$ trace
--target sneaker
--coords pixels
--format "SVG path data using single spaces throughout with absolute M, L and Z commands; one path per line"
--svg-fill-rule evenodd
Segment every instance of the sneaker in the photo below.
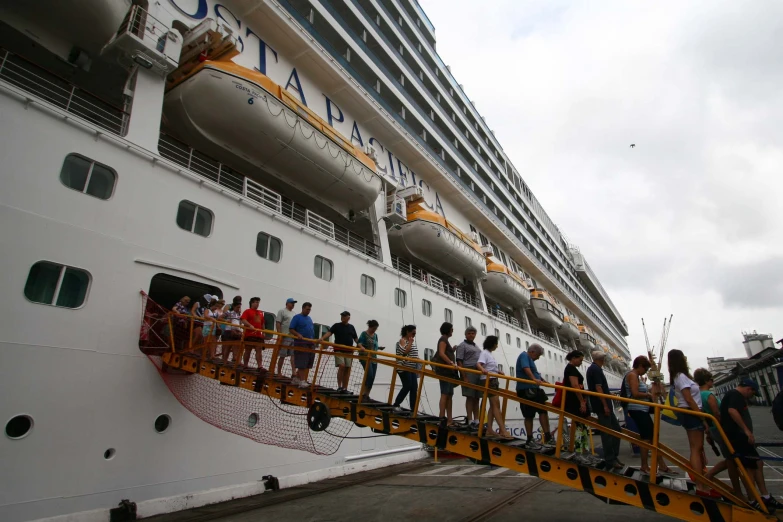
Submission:
M 761 498 L 767 508 L 771 515 L 778 509 L 783 508 L 783 503 L 780 502 L 773 496 L 771 494 L 769 498 Z
M 549 438 L 551 439 L 546 440 L 541 444 L 545 448 L 555 448 L 556 444 L 554 438 Z
M 298 386 L 301 381 L 296 377 L 293 377 L 291 380 L 291 384 L 295 386 Z
M 298 386 L 298 387 L 303 389 L 311 387 L 311 383 L 306 380 L 302 381 L 299 381 Z
M 402 407 L 398 406 L 394 406 L 392 411 L 396 413 L 401 413 L 404 411 Z

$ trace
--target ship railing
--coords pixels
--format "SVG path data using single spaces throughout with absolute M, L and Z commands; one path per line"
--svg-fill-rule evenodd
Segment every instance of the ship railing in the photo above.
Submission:
M 523 324 L 515 317 L 503 311 L 496 308 L 491 308 L 490 313 L 497 319 L 501 322 L 510 325 L 519 329 L 524 329 Z
M 734 505 L 747 509 L 751 508 L 747 500 L 738 496 L 721 481 L 708 479 L 702 470 L 695 470 L 687 459 L 662 443 L 659 438 L 663 411 L 671 412 L 678 416 L 690 415 L 715 427 L 730 453 L 727 457 L 733 459 L 750 496 L 766 511 L 752 480 L 721 426 L 711 414 L 664 404 L 605 394 L 490 372 L 482 384 L 473 384 L 463 376 L 468 373 L 481 374 L 478 370 L 460 368 L 463 378 L 454 372 L 455 366 L 437 363 L 429 360 L 408 357 L 313 339 L 297 339 L 291 335 L 263 329 L 263 336 L 253 337 L 245 326 L 216 321 L 216 325 L 237 332 L 228 342 L 221 337 L 201 335 L 203 319 L 158 308 L 154 302 L 147 300 L 144 307 L 139 346 L 147 355 L 160 356 L 167 365 L 210 378 L 227 379 L 226 384 L 240 385 L 240 374 L 248 379 L 255 390 L 264 390 L 263 382 L 271 377 L 271 372 L 251 365 L 244 368 L 240 366 L 245 354 L 252 350 L 261 351 L 265 368 L 275 369 L 281 348 L 314 354 L 313 367 L 308 371 L 309 395 L 311 399 L 322 385 L 322 376 L 335 368 L 330 359 L 338 350 L 341 356 L 364 363 L 353 368 L 367 367 L 374 363 L 391 368 L 388 403 L 392 404 L 398 371 L 418 374 L 418 394 L 410 414 L 412 418 L 418 418 L 425 378 L 478 390 L 482 395 L 478 438 L 487 435 L 483 423 L 487 415 L 490 395 L 499 396 L 503 419 L 508 409 L 508 403 L 533 406 L 557 418 L 554 458 L 560 459 L 563 451 L 574 452 L 577 425 L 582 424 L 601 433 L 606 433 L 651 451 L 653 464 L 660 456 L 674 463 L 698 482 L 714 489 Z M 566 411 L 566 395 L 577 393 L 586 400 L 590 397 L 603 398 L 616 402 L 641 405 L 650 409 L 653 423 L 652 441 L 641 440 L 637 434 L 626 429 L 616 431 L 591 418 Z M 514 390 L 519 383 L 532 384 L 561 393 L 561 405 L 533 403 L 517 395 Z M 351 386 L 359 389 L 359 396 L 364 397 L 368 391 L 366 380 L 368 374 L 364 371 L 359 385 L 356 380 Z M 649 482 L 656 485 L 657 466 L 651 466 Z M 217 345 L 229 356 L 220 361 L 216 357 Z M 295 339 L 293 346 L 282 346 L 285 338 Z M 699 497 L 688 495 L 687 502 L 696 502 Z M 570 423 L 570 436 L 567 440 L 564 433 L 568 428 Z M 653 390 L 654 394 L 661 395 L 661 390 Z M 624 494 L 631 494 L 627 486 Z
M 38 97 L 51 104 L 88 121 L 118 136 L 126 135 L 129 115 L 126 111 L 75 85 L 56 74 L 6 49 L 0 48 L 0 80 Z
M 372 242 L 291 200 L 267 188 L 256 181 L 238 172 L 217 160 L 195 149 L 167 134 L 161 132 L 158 149 L 161 156 L 226 189 L 262 205 L 274 213 L 284 216 L 324 236 L 376 260 L 380 260 L 380 247 Z
M 424 269 L 419 267 L 407 260 L 392 254 L 392 265 L 394 269 L 414 280 L 419 281 L 440 292 L 451 296 L 477 309 L 482 310 L 479 300 L 475 296 L 456 285 L 446 282 L 441 278 L 428 272 Z
M 124 33 L 128 33 L 133 35 L 141 41 L 145 41 L 159 52 L 163 54 L 165 47 L 167 35 L 170 30 L 165 24 L 153 16 L 140 5 L 133 5 L 127 14 L 115 35 L 119 36 Z

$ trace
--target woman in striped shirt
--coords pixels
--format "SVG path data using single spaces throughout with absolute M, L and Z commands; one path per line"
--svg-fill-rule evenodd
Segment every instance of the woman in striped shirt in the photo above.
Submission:
M 395 400 L 394 405 L 394 411 L 398 412 L 402 411 L 401 404 L 407 395 L 409 399 L 410 410 L 413 411 L 415 407 L 418 384 L 418 378 L 417 374 L 411 371 L 397 371 L 402 387 Z M 417 348 L 415 343 L 416 325 L 406 325 L 401 328 L 400 339 L 396 344 L 396 355 L 415 359 L 419 358 Z M 418 362 L 405 360 L 399 364 L 417 371 L 420 367 Z

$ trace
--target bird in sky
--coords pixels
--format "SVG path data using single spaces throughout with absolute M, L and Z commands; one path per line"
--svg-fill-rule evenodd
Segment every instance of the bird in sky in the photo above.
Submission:
M 632 143 L 631 145 L 630 143 L 630 148 L 635 148 L 636 145 Z

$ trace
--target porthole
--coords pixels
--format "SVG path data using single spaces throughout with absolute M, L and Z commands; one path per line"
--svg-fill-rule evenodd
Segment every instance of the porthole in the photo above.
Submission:
M 625 492 L 627 496 L 631 497 L 636 496 L 637 492 L 637 491 L 636 487 L 632 484 L 627 484 L 624 488 L 624 492 Z
M 551 469 L 551 465 L 549 462 L 545 461 L 544 461 L 540 463 L 539 468 L 544 472 L 549 472 Z
M 605 488 L 607 485 L 607 480 L 602 476 L 597 476 L 594 481 L 594 482 L 597 486 L 601 488 Z
M 28 435 L 32 429 L 33 425 L 33 419 L 27 415 L 17 415 L 9 420 L 6 425 L 5 430 L 6 436 L 15 440 L 21 439 Z
M 254 413 L 250 414 L 247 421 L 248 427 L 252 427 L 251 428 L 256 426 L 258 422 L 258 415 L 257 413 Z
M 668 506 L 670 502 L 669 496 L 664 493 L 658 493 L 656 496 L 656 500 L 659 505 L 664 506 Z
M 113 459 L 116 454 L 116 450 L 113 448 L 109 448 L 104 452 L 103 456 L 105 460 L 109 460 Z
M 158 433 L 164 433 L 169 427 L 171 423 L 171 417 L 166 414 L 162 414 L 157 417 L 154 424 L 155 431 Z

